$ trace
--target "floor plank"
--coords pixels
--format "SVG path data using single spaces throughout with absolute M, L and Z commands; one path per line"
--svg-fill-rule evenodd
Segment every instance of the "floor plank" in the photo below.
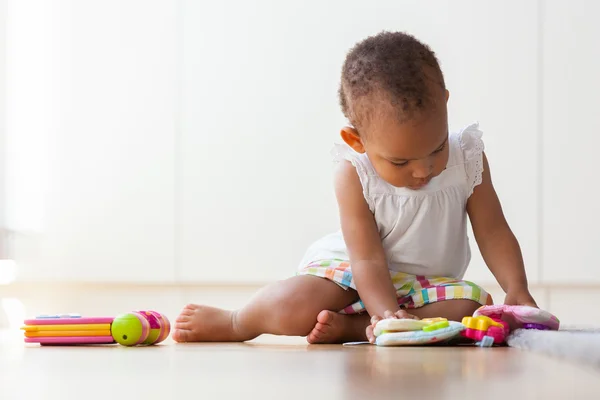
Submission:
M 314 397 L 326 399 L 393 399 L 414 397 L 421 399 L 504 399 L 508 397 L 536 399 L 594 398 L 600 391 L 600 370 L 509 348 L 446 347 L 380 348 L 373 346 L 344 347 L 340 346 L 308 345 L 300 338 L 283 338 L 264 336 L 252 342 L 241 344 L 176 344 L 169 340 L 160 346 L 128 348 L 117 345 L 77 347 L 42 347 L 24 344 L 18 332 L 10 331 L 0 335 L 0 400 L 42 399 L 174 399 L 182 398 L 211 399 L 215 398 L 305 399 Z

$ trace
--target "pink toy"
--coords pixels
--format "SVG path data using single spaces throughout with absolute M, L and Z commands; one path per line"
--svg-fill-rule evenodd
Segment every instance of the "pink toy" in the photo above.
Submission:
M 106 344 L 118 343 L 125 346 L 148 345 L 154 345 L 163 341 L 168 337 L 171 327 L 169 320 L 166 316 L 155 311 L 133 311 L 133 312 L 121 314 L 115 317 L 82 317 L 74 314 L 64 315 L 45 315 L 35 318 L 25 319 L 23 328 L 26 343 L 38 343 L 44 345 Z
M 557 317 L 544 310 L 528 306 L 501 305 L 481 306 L 473 315 L 474 317 L 483 316 L 487 316 L 495 320 L 500 320 L 507 323 L 511 331 L 517 329 L 559 330 L 560 322 Z

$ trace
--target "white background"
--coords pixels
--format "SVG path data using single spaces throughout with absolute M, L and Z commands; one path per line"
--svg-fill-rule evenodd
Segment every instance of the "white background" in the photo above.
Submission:
M 600 283 L 595 250 L 600 212 L 596 206 L 593 175 L 600 127 L 596 114 L 600 89 L 600 49 L 598 45 L 600 4 L 593 1 L 391 1 L 365 2 L 360 0 L 285 2 L 272 0 L 223 2 L 123 0 L 85 1 L 3 0 L 7 11 L 0 48 L 1 94 L 6 87 L 6 103 L 0 95 L 4 166 L 0 189 L 10 256 L 18 262 L 18 281 L 95 281 L 174 283 L 258 283 L 291 276 L 308 244 L 339 227 L 332 187 L 330 149 L 343 123 L 336 94 L 344 54 L 356 41 L 382 30 L 406 30 L 430 45 L 440 58 L 450 92 L 450 125 L 456 129 L 478 119 L 482 128 L 495 184 L 509 221 L 522 246 L 528 274 L 532 283 Z M 482 282 L 493 282 L 472 240 L 474 258 L 467 277 Z
M 5 181 L 6 177 L 5 166 L 5 147 L 6 127 L 5 123 L 6 99 L 6 13 L 6 0 L 0 0 L 0 261 L 8 256 L 7 251 L 7 246 L 5 232 L 5 203 L 6 199 L 5 190 Z

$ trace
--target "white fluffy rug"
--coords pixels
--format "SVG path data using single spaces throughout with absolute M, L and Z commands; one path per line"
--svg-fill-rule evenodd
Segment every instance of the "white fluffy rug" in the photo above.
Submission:
M 567 328 L 556 331 L 544 331 L 517 329 L 507 338 L 507 344 L 512 347 L 542 353 L 547 355 L 572 361 L 580 361 L 600 367 L 600 328 L 586 329 Z

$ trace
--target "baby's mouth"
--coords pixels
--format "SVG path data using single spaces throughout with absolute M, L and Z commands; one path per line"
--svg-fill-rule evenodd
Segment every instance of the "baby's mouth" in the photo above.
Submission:
M 431 180 L 431 178 L 428 178 L 426 179 L 414 184 L 415 185 L 408 186 L 410 189 L 415 190 L 420 189 L 426 186 Z

